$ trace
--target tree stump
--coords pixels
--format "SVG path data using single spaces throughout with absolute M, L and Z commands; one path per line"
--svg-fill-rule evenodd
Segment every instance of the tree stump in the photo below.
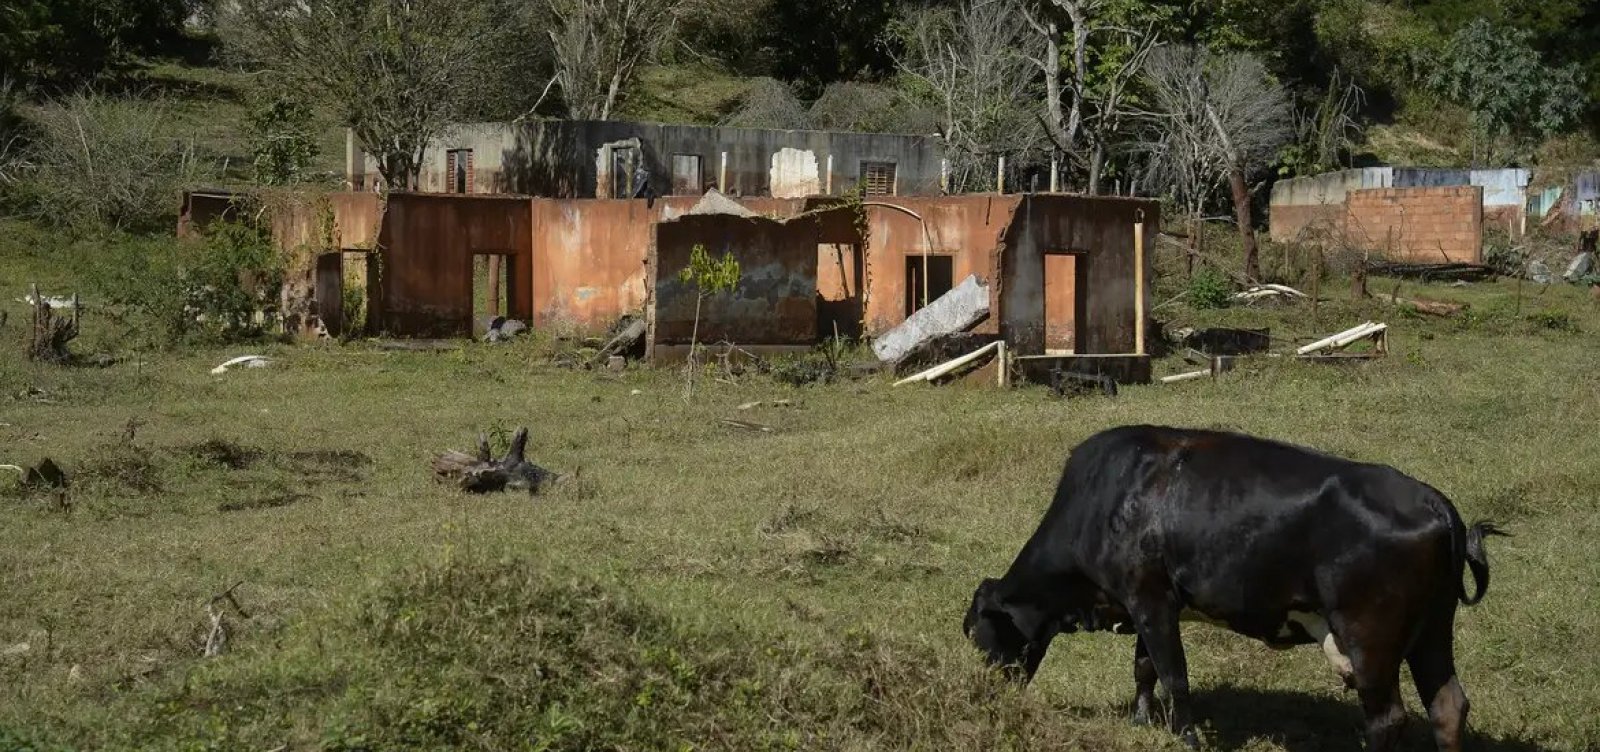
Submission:
M 492 458 L 487 435 L 479 434 L 476 456 L 453 450 L 445 452 L 434 460 L 433 469 L 437 477 L 444 479 L 454 479 L 463 490 L 473 493 L 486 493 L 509 490 L 524 490 L 535 495 L 544 487 L 562 480 L 567 476 L 543 468 L 524 459 L 528 430 L 523 426 L 517 430 L 504 457 L 498 460 Z
M 47 300 L 42 295 L 36 283 L 31 288 L 33 311 L 32 335 L 28 351 L 29 360 L 56 363 L 63 363 L 71 359 L 71 354 L 66 345 L 79 334 L 79 306 L 75 295 L 73 299 L 72 314 L 70 319 L 57 316 Z

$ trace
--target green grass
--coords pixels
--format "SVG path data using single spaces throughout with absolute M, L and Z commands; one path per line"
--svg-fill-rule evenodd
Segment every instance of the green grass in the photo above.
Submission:
M 149 749 L 1177 749 L 1165 733 L 1128 725 L 1132 642 L 1110 634 L 1062 636 L 1027 691 L 1004 690 L 983 674 L 958 625 L 976 581 L 1002 572 L 1044 511 L 1068 448 L 1102 427 L 1137 422 L 1234 428 L 1394 465 L 1446 491 L 1467 517 L 1494 516 L 1516 535 L 1490 541 L 1494 580 L 1487 601 L 1460 614 L 1457 653 L 1482 750 L 1592 749 L 1600 744 L 1600 534 L 1600 440 L 1595 359 L 1600 313 L 1582 290 L 1556 286 L 1538 295 L 1505 282 L 1458 288 L 1407 284 L 1401 294 L 1470 302 L 1472 314 L 1442 321 L 1352 303 L 1332 284 L 1314 319 L 1306 309 L 1163 310 L 1171 325 L 1271 325 L 1281 348 L 1373 318 L 1392 324 L 1391 357 L 1365 365 L 1323 366 L 1263 359 L 1218 380 L 1124 388 L 1118 397 L 1055 401 L 1042 389 L 891 388 L 886 380 L 794 389 L 758 377 L 702 382 L 689 405 L 674 371 L 578 372 L 549 366 L 536 340 L 431 353 L 385 352 L 368 344 L 236 347 L 162 353 L 120 351 L 118 329 L 91 311 L 80 352 L 111 351 L 125 358 L 110 368 L 44 368 L 21 359 L 26 308 L 12 301 L 35 276 L 66 292 L 73 282 L 46 263 L 50 243 L 13 224 L 0 245 L 0 354 L 0 464 L 55 458 L 74 476 L 67 504 L 0 485 L 0 748 Z M 1316 649 L 1277 651 L 1198 624 L 1184 631 L 1209 748 L 1303 752 L 1356 749 L 1361 714 Z M 470 447 L 478 430 L 530 427 L 530 458 L 578 478 L 544 496 L 465 496 L 431 479 L 427 461 L 440 449 Z M 230 653 L 201 659 L 208 598 L 234 584 L 247 617 L 229 610 Z M 272 355 L 273 367 L 210 375 L 211 365 L 246 351 Z M 720 425 L 721 416 L 772 425 L 771 434 Z M 738 411 L 739 403 L 778 398 L 795 404 Z M 1424 748 L 1423 723 L 1412 723 L 1413 748 Z M 1186 370 L 1170 357 L 1159 372 Z

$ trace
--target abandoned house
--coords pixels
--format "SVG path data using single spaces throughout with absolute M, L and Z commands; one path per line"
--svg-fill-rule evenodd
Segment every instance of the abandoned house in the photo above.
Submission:
M 1151 260 L 1144 253 L 1141 229 L 1159 227 L 1158 203 L 1151 200 L 1043 194 L 879 197 L 854 206 L 838 198 L 733 198 L 716 194 L 640 199 L 572 199 L 470 194 L 344 192 L 313 195 L 273 214 L 274 240 L 292 261 L 284 288 L 284 323 L 288 332 L 381 332 L 393 336 L 459 336 L 473 334 L 492 316 L 505 315 L 558 334 L 601 334 L 625 315 L 646 320 L 645 356 L 659 362 L 683 357 L 693 328 L 695 293 L 676 278 L 696 244 L 717 256 L 730 252 L 742 265 L 738 289 L 702 302 L 699 341 L 732 343 L 755 354 L 807 350 L 833 333 L 879 335 L 972 276 L 988 290 L 989 312 L 972 331 L 1006 341 L 1025 375 L 1065 362 L 1072 370 L 1113 371 L 1121 381 L 1148 381 L 1150 360 L 1143 350 Z
M 937 195 L 943 186 L 943 145 L 937 135 L 908 135 L 677 125 L 612 121 L 541 120 L 512 123 L 461 124 L 428 143 L 416 190 L 439 193 L 516 194 L 556 198 L 631 198 L 641 196 L 699 196 L 712 187 L 729 196 L 791 198 L 820 195 L 841 195 L 860 183 L 867 195 Z M 352 134 L 347 133 L 346 164 L 348 188 L 372 191 L 381 181 L 376 160 L 362 151 Z

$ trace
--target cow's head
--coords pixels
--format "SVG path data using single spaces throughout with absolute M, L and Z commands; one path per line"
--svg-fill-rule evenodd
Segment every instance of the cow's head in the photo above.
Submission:
M 999 580 L 987 577 L 977 586 L 963 624 L 964 633 L 985 654 L 990 665 L 1001 667 L 1008 678 L 1025 684 L 1031 681 L 1056 631 L 1046 613 L 1036 606 L 1006 598 Z

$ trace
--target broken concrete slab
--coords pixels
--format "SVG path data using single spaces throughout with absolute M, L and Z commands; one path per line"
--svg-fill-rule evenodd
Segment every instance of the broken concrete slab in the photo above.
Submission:
M 731 215 L 750 218 L 759 216 L 757 213 L 745 207 L 714 188 L 707 190 L 703 198 L 685 214 L 692 215 Z
M 883 362 L 897 362 L 931 339 L 966 330 L 986 317 L 990 310 L 990 293 L 988 287 L 980 281 L 976 275 L 969 275 L 959 285 L 915 312 L 903 323 L 879 337 L 872 344 L 873 353 Z
M 1568 282 L 1575 282 L 1580 278 L 1591 273 L 1595 266 L 1595 255 L 1589 252 L 1583 252 L 1575 256 L 1569 264 L 1563 276 Z

